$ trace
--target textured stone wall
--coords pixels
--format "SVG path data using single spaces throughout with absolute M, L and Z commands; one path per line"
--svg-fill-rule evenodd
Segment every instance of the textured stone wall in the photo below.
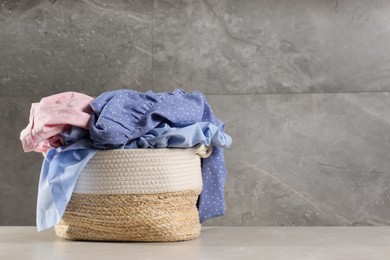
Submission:
M 112 89 L 127 88 L 138 90 L 170 91 L 179 87 L 189 91 L 198 90 L 205 93 L 217 116 L 226 122 L 227 132 L 233 136 L 234 144 L 226 153 L 228 176 L 226 191 L 227 215 L 206 222 L 214 225 L 390 225 L 390 1 L 381 0 L 242 0 L 145 1 L 61 0 L 0 0 L 0 130 L 0 225 L 34 225 L 37 188 L 42 155 L 23 152 L 19 139 L 20 130 L 26 126 L 31 103 L 47 95 L 70 90 L 96 95 Z

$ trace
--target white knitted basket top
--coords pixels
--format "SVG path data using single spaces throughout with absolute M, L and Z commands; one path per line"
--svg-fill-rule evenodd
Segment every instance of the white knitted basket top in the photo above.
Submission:
M 73 192 L 77 193 L 96 194 L 148 194 L 180 191 L 190 189 L 202 189 L 202 181 L 200 159 L 208 157 L 212 152 L 211 147 L 207 147 L 202 145 L 192 148 L 175 148 L 135 149 L 113 150 L 104 150 L 97 152 L 95 156 L 89 161 L 81 173 L 78 179 Z

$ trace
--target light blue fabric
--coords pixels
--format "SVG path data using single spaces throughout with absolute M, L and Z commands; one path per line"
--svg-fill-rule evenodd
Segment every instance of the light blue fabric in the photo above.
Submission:
M 36 222 L 38 231 L 40 231 L 51 227 L 58 223 L 63 215 L 71 196 L 78 177 L 80 173 L 86 164 L 95 154 L 98 150 L 93 148 L 89 142 L 85 140 L 81 140 L 63 149 L 61 148 L 52 148 L 47 154 L 43 162 L 39 183 L 37 205 L 37 217 Z
M 229 147 L 232 141 L 230 136 L 226 134 L 214 124 L 205 122 L 200 122 L 186 126 L 176 126 L 172 127 L 165 123 L 161 124 L 143 136 L 133 140 L 126 144 L 125 148 L 165 148 L 174 147 L 179 148 L 192 147 L 198 144 L 203 144 L 207 146 L 225 147 Z

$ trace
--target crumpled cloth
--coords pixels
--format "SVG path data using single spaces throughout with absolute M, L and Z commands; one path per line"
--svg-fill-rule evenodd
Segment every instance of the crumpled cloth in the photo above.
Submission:
M 172 93 L 154 93 L 150 91 L 144 93 L 131 90 L 117 90 L 103 93 L 90 103 L 94 112 L 92 115 L 89 130 L 94 147 L 102 149 L 112 149 L 126 145 L 129 141 L 137 138 L 145 134 L 162 123 L 167 123 L 170 125 L 187 125 L 199 122 L 209 122 L 214 124 L 223 131 L 224 123 L 214 116 L 211 108 L 203 95 L 199 92 L 187 93 L 179 88 Z
M 203 144 L 207 146 L 225 147 L 229 147 L 232 141 L 230 136 L 226 134 L 214 124 L 205 122 L 200 122 L 185 126 L 177 126 L 171 127 L 166 122 L 159 125 L 144 135 L 127 143 L 125 147 L 126 149 L 133 148 L 180 148 L 193 147 L 199 144 Z
M 25 152 L 33 151 L 40 152 L 45 152 L 54 147 L 58 147 L 64 145 L 63 141 L 61 138 L 60 133 L 72 126 L 75 126 L 87 129 L 89 124 L 90 116 L 92 110 L 89 104 L 93 99 L 93 98 L 84 94 L 75 92 L 65 92 L 43 98 L 39 103 L 33 103 L 30 112 L 29 123 L 25 129 L 21 131 L 20 138 Z

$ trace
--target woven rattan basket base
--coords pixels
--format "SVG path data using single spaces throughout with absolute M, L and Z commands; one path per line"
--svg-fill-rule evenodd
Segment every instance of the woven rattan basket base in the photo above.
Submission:
M 73 240 L 114 241 L 138 241 L 161 242 L 190 240 L 196 238 L 200 235 L 200 224 L 196 204 L 200 190 L 187 190 L 185 191 L 155 194 L 139 194 L 135 195 L 123 194 L 106 195 L 98 194 L 84 194 L 74 193 L 67 207 L 64 215 L 60 223 L 55 226 L 56 235 L 62 238 Z

